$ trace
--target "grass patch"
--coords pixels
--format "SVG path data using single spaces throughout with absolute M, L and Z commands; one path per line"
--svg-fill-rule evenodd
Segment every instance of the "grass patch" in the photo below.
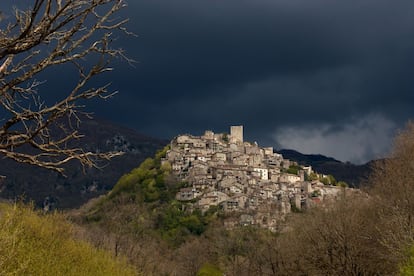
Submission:
M 1 275 L 137 275 L 132 267 L 127 264 L 125 260 L 116 259 L 108 252 L 96 249 L 88 243 L 73 239 L 73 227 L 61 214 L 57 213 L 44 215 L 37 212 L 32 207 L 21 204 L 0 204 L 0 259 Z

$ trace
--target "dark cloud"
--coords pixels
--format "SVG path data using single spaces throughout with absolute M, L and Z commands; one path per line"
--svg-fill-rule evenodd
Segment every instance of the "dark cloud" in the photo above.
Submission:
M 360 162 L 382 155 L 388 148 L 395 129 L 401 127 L 410 118 L 414 118 L 414 16 L 414 2 L 410 0 L 347 0 L 210 0 L 131 0 L 123 15 L 130 18 L 129 29 L 137 34 L 138 38 L 120 36 L 116 42 L 127 50 L 130 56 L 138 61 L 135 67 L 118 63 L 111 77 L 113 88 L 121 92 L 111 101 L 90 105 L 98 116 L 109 118 L 148 134 L 167 139 L 181 133 L 200 133 L 207 128 L 218 132 L 227 131 L 230 124 L 245 124 L 245 136 L 262 144 L 297 148 L 305 152 L 330 154 L 335 157 Z M 349 151 L 354 139 L 355 150 Z M 387 136 L 377 140 L 378 135 Z
M 274 138 L 279 142 L 282 147 L 291 147 L 305 153 L 323 152 L 323 153 L 337 158 L 344 161 L 351 161 L 357 163 L 363 163 L 367 161 L 367 157 L 375 156 L 377 158 L 385 157 L 388 153 L 392 134 L 395 128 L 395 124 L 381 115 L 375 114 L 367 114 L 365 117 L 350 118 L 350 121 L 341 124 L 340 126 L 328 123 L 314 125 L 310 124 L 302 127 L 283 127 L 274 132 Z
M 286 142 L 294 138 L 281 140 L 279 133 L 285 134 L 287 129 L 322 129 L 327 133 L 318 135 L 314 133 L 306 140 L 322 142 L 342 134 L 352 141 L 353 134 L 361 146 L 356 147 L 361 153 L 345 157 L 352 161 L 363 161 L 382 153 L 388 147 L 393 131 L 413 115 L 410 106 L 414 101 L 412 69 L 414 64 L 414 3 L 410 1 L 325 1 L 321 0 L 247 1 L 228 0 L 224 1 L 151 1 L 130 2 L 131 27 L 141 36 L 136 40 L 129 42 L 128 49 L 140 61 L 135 70 L 130 70 L 120 88 L 119 101 L 138 108 L 124 109 L 119 119 L 141 130 L 157 136 L 170 137 L 182 132 L 198 133 L 207 128 L 225 132 L 229 124 L 244 124 L 247 138 L 267 144 L 276 144 L 289 147 L 298 145 Z M 339 155 L 350 146 L 332 145 L 336 150 L 323 152 L 323 147 L 299 148 L 304 151 L 311 151 Z M 371 132 L 389 135 L 377 146 L 372 146 L 379 141 L 370 136 Z M 357 136 L 358 131 L 364 135 Z M 307 145 L 305 140 L 300 144 Z

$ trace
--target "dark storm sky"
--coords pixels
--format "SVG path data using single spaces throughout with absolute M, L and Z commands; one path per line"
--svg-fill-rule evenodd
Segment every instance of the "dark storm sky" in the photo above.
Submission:
M 119 94 L 110 101 L 90 106 L 98 116 L 118 122 L 151 136 L 168 139 L 181 133 L 201 134 L 206 128 L 218 132 L 228 131 L 230 125 L 244 125 L 246 140 L 257 141 L 260 145 L 295 149 L 305 153 L 321 153 L 345 161 L 360 163 L 386 155 L 396 130 L 414 117 L 414 0 L 176 0 L 128 0 L 129 7 L 122 13 L 130 18 L 129 27 L 138 37 L 119 37 L 118 43 L 138 62 L 134 68 L 126 64 L 117 65 L 115 72 L 108 76 Z

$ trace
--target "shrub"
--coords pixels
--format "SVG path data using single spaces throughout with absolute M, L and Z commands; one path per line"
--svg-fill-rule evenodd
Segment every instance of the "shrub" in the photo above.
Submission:
M 210 264 L 204 264 L 200 269 L 197 274 L 197 276 L 222 276 L 223 274 L 218 267 L 215 266 Z
M 414 275 L 414 247 L 411 247 L 409 254 L 409 258 L 406 262 L 401 268 L 400 271 L 401 275 L 406 276 L 410 276 Z
M 73 226 L 65 220 L 61 214 L 56 213 L 48 215 L 40 215 L 30 207 L 19 204 L 9 205 L 3 203 L 0 207 L 0 265 L 2 275 L 136 275 L 133 269 L 127 265 L 125 261 L 120 259 L 114 259 L 111 254 L 105 251 L 97 249 L 85 242 L 73 239 Z

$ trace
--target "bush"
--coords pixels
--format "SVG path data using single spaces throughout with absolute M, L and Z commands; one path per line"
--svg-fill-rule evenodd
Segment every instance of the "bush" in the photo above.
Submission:
M 290 174 L 298 175 L 298 173 L 301 168 L 299 166 L 295 165 L 292 165 L 285 171 Z
M 215 266 L 210 264 L 204 264 L 200 269 L 197 274 L 197 276 L 222 276 L 223 274 L 218 267 Z
M 401 275 L 406 276 L 410 276 L 414 275 L 414 246 L 410 248 L 409 256 L 408 260 L 405 263 L 401 268 L 400 271 Z
M 12 205 L 2 204 L 0 207 L 0 266 L 2 275 L 136 275 L 133 269 L 122 260 L 113 258 L 108 252 L 96 249 L 86 242 L 73 239 L 73 226 L 64 219 L 62 215 L 56 213 L 49 215 L 40 215 L 30 207 L 19 204 Z

